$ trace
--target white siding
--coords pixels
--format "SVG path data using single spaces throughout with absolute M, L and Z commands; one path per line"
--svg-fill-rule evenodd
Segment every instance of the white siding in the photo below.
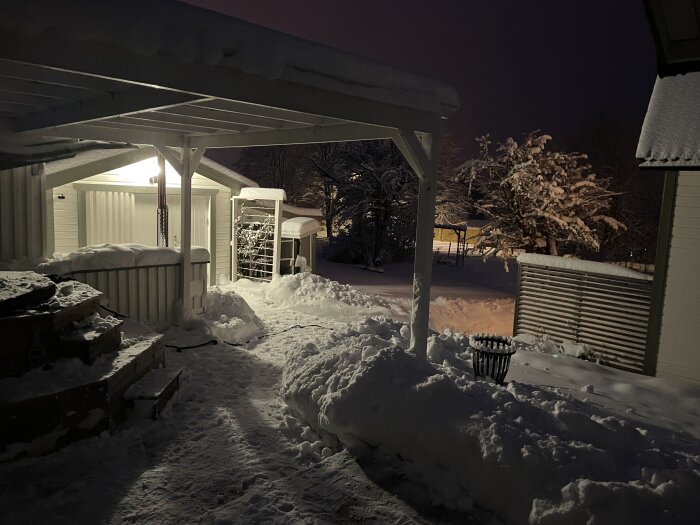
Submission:
M 700 335 L 698 331 L 700 326 L 700 173 L 692 172 L 681 172 L 679 176 L 673 218 L 661 328 L 657 369 L 657 376 L 670 376 L 700 382 Z
M 47 240 L 45 222 L 46 213 L 45 186 L 45 179 L 41 166 L 36 165 L 6 170 L 0 170 L 0 260 L 7 261 L 15 259 L 27 258 L 32 260 L 44 256 L 47 249 Z
M 79 220 L 78 193 L 75 188 L 81 183 L 106 183 L 116 185 L 133 186 L 134 180 L 118 174 L 105 173 L 84 179 L 75 186 L 71 184 L 58 187 L 53 190 L 54 220 L 54 232 L 55 252 L 64 253 L 75 251 L 79 246 Z M 193 188 L 209 188 L 219 190 L 215 197 L 216 231 L 212 233 L 216 240 L 216 249 L 209 248 L 212 254 L 216 253 L 215 266 L 216 275 L 211 276 L 211 281 L 215 283 L 220 273 L 230 277 L 231 205 L 231 190 L 224 186 L 196 173 L 193 177 Z M 180 197 L 172 194 L 171 201 L 172 206 L 171 213 L 179 212 L 179 206 L 175 206 Z M 155 244 L 155 215 L 153 221 L 153 244 Z M 64 195 L 66 199 L 58 199 L 58 195 Z M 133 219 L 140 223 L 139 217 Z M 200 245 L 207 246 L 203 241 Z M 148 186 L 150 191 L 153 186 Z
M 216 195 L 216 242 L 217 246 L 216 265 L 216 276 L 212 276 L 212 284 L 217 284 L 219 276 L 222 274 L 229 278 L 231 273 L 231 248 L 230 244 L 231 240 L 232 225 L 231 208 L 231 192 L 228 188 L 224 188 Z
M 54 251 L 60 253 L 69 253 L 78 249 L 78 216 L 77 193 L 71 185 L 65 185 L 53 189 L 54 239 Z M 65 197 L 60 200 L 60 196 Z

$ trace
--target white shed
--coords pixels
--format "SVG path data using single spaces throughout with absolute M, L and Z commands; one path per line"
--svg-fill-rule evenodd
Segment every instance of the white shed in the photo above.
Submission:
M 49 253 L 70 253 L 83 246 L 107 243 L 135 243 L 150 246 L 156 246 L 156 179 L 158 172 L 156 152 L 152 147 L 135 147 L 127 149 L 101 149 L 78 153 L 75 157 L 46 163 L 45 170 L 47 190 L 51 192 L 47 217 L 50 243 Z M 245 187 L 256 187 L 257 183 L 218 163 L 203 157 L 192 179 L 192 245 L 206 248 L 212 254 L 209 269 L 209 282 L 216 283 L 221 275 L 230 277 L 231 205 L 230 198 Z M 180 216 L 181 212 L 180 187 L 180 176 L 173 167 L 166 163 L 167 199 L 169 211 L 168 246 L 179 247 L 181 238 Z

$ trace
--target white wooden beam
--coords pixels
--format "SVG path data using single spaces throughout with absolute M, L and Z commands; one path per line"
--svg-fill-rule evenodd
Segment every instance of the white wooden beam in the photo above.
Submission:
M 9 30 L 0 33 L 0 49 L 4 58 L 71 72 L 79 72 L 92 76 L 118 81 L 150 86 L 157 82 L 160 87 L 182 92 L 238 101 L 275 108 L 281 108 L 354 122 L 433 133 L 440 130 L 443 109 L 436 100 L 431 110 L 418 109 L 399 105 L 389 101 L 379 101 L 276 79 L 268 79 L 223 66 L 216 66 L 191 62 L 185 65 L 177 58 L 160 55 L 142 56 L 115 44 L 92 42 L 88 47 L 80 41 L 49 33 L 27 35 Z
M 183 166 L 182 149 L 178 152 L 170 148 L 165 146 L 155 145 L 154 147 L 157 152 L 161 154 L 170 165 L 180 174 L 183 172 Z
M 150 147 L 123 150 L 122 153 L 100 160 L 79 165 L 55 172 L 49 171 L 52 165 L 48 165 L 47 174 L 47 188 L 51 190 L 56 187 L 72 183 L 94 175 L 101 174 L 120 167 L 149 158 L 155 155 L 155 151 Z
M 417 144 L 410 140 L 406 144 L 416 158 L 422 156 L 413 149 L 418 146 L 429 160 L 423 177 L 419 179 L 419 187 L 414 266 L 412 315 L 411 316 L 411 338 L 410 345 L 417 357 L 425 359 L 427 354 L 427 340 L 429 332 L 429 321 L 430 291 L 432 276 L 432 251 L 436 194 L 437 188 L 437 171 L 439 155 L 439 136 L 434 135 L 426 137 L 425 145 L 417 140 Z
M 104 96 L 83 100 L 38 111 L 19 117 L 16 121 L 14 131 L 19 133 L 31 131 L 48 133 L 58 127 L 105 119 L 117 116 L 124 116 L 150 109 L 163 109 L 202 99 L 203 98 L 166 90 L 134 87 L 120 91 Z
M 408 130 L 396 130 L 395 134 L 393 137 L 394 142 L 420 179 L 424 179 L 431 168 L 431 162 L 421 142 L 418 138 L 415 132 Z
M 120 142 L 132 144 L 147 145 L 157 144 L 166 146 L 181 147 L 182 143 L 182 134 L 164 133 L 156 133 L 138 130 L 124 129 L 119 129 L 107 127 L 99 122 L 94 123 L 75 125 L 58 128 L 30 136 L 41 137 L 72 138 L 90 140 L 98 140 L 112 142 Z
M 205 136 L 192 137 L 192 145 L 210 148 L 237 147 L 266 146 L 296 144 L 355 141 L 366 140 L 388 139 L 393 137 L 394 130 L 390 128 L 357 124 L 346 124 L 342 125 L 318 126 L 269 131 L 246 132 Z

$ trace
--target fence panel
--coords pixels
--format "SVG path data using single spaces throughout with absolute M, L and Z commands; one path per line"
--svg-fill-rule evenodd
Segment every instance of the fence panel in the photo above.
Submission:
M 584 271 L 521 263 L 514 326 L 514 334 L 548 335 L 557 342 L 567 340 L 587 345 L 601 363 L 621 369 L 637 372 L 643 372 L 647 332 L 651 300 L 652 280 L 602 274 Z
M 132 268 L 120 268 L 93 270 L 72 273 L 67 276 L 90 285 L 104 294 L 108 307 L 130 318 L 149 325 L 157 329 L 164 329 L 178 321 L 178 308 L 177 304 L 180 299 L 180 264 L 170 264 Z M 199 313 L 204 310 L 204 296 L 207 286 L 207 262 L 192 263 L 192 296 L 189 301 L 194 312 Z

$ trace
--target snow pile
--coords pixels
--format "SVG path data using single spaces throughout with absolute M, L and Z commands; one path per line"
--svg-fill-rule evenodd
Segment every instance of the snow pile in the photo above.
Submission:
M 63 336 L 65 340 L 78 341 L 85 341 L 97 339 L 102 334 L 107 332 L 117 326 L 121 325 L 123 322 L 110 315 L 103 317 L 96 313 L 86 317 L 79 321 L 73 323 L 75 330 Z
M 270 283 L 255 283 L 245 280 L 239 280 L 233 285 L 236 290 L 258 292 L 262 301 L 268 305 L 277 307 L 309 312 L 323 315 L 328 314 L 389 314 L 390 305 L 385 300 L 377 296 L 362 292 L 348 285 L 341 284 L 318 275 L 306 272 L 299 274 L 275 277 Z
M 42 273 L 64 275 L 84 271 L 118 268 L 126 268 L 176 264 L 180 262 L 180 248 L 159 247 L 130 243 L 125 244 L 102 244 L 83 247 L 69 254 L 57 254 L 56 258 L 38 265 L 36 271 Z M 208 250 L 200 247 L 192 247 L 192 262 L 208 262 L 210 259 Z
M 431 489 L 436 503 L 466 511 L 474 504 L 490 509 L 509 523 L 609 523 L 622 520 L 626 523 L 691 523 L 700 512 L 700 446 L 691 436 L 639 425 L 550 387 L 511 382 L 505 387 L 472 379 L 465 338 L 448 332 L 431 338 L 428 361 L 423 361 L 406 351 L 408 328 L 386 319 L 374 319 L 335 334 L 320 348 L 311 343 L 288 353 L 282 392 L 286 403 L 321 435 L 334 436 L 352 452 L 400 459 L 407 475 L 421 478 Z
M 262 334 L 263 324 L 243 298 L 231 289 L 219 286 L 209 287 L 207 292 L 205 313 L 200 316 L 206 323 L 213 335 L 219 339 L 227 342 L 238 343 L 245 342 Z

